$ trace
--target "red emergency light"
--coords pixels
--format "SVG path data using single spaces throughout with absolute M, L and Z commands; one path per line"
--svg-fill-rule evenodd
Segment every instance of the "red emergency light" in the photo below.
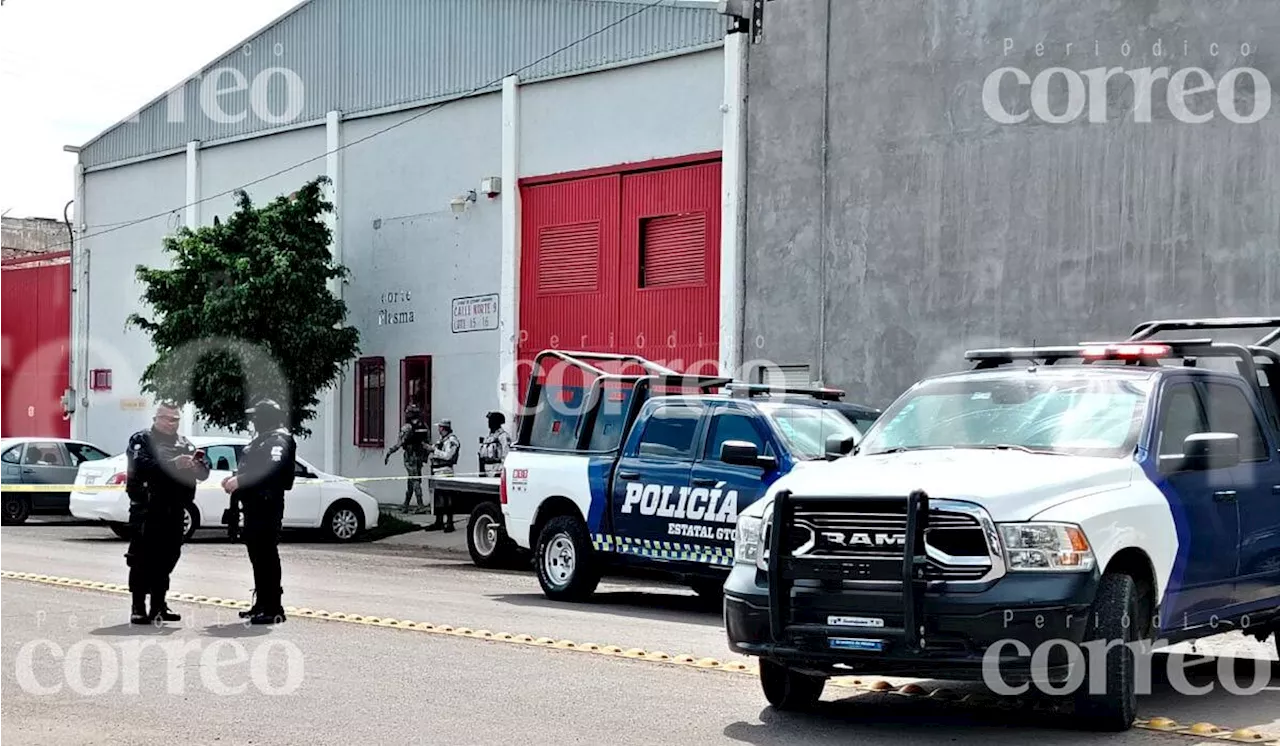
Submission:
M 1172 349 L 1169 345 L 1155 344 L 1115 344 L 1113 345 L 1092 345 L 1084 347 L 1082 354 L 1083 358 L 1108 359 L 1124 359 L 1157 358 L 1168 357 L 1172 355 Z

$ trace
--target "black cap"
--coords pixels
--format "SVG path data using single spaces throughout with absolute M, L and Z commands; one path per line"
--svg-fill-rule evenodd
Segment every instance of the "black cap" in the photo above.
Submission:
M 258 401 L 251 407 L 245 410 L 246 414 L 265 414 L 278 416 L 283 416 L 283 408 L 273 399 L 266 398 Z

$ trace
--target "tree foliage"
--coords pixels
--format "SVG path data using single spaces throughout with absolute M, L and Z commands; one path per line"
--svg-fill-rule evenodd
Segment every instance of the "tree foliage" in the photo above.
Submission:
M 348 276 L 347 268 L 334 264 L 329 249 L 331 233 L 323 217 L 333 206 L 322 197 L 323 175 L 287 197 L 279 197 L 256 209 L 245 191 L 236 191 L 236 209 L 228 219 L 193 231 L 186 228 L 164 239 L 164 252 L 172 258 L 169 270 L 137 266 L 136 276 L 146 289 L 141 298 L 155 311 L 152 318 L 131 314 L 129 324 L 149 334 L 157 357 L 142 373 L 142 390 L 181 404 L 192 402 L 204 421 L 221 428 L 244 432 L 249 422 L 244 410 L 260 397 L 272 397 L 288 409 L 295 434 L 310 435 L 304 424 L 315 416 L 319 393 L 339 379 L 344 364 L 358 354 L 359 331 L 343 325 L 348 309 L 327 287 L 330 280 Z

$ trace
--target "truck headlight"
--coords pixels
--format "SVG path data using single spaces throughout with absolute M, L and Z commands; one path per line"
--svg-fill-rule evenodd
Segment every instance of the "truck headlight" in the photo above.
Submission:
M 1095 559 L 1090 545 L 1082 529 L 1072 524 L 1038 522 L 1001 524 L 1000 528 L 1004 542 L 1009 571 L 1089 571 L 1094 567 Z
M 735 539 L 734 558 L 735 563 L 753 565 L 757 563 L 761 546 L 761 537 L 763 522 L 761 518 L 749 516 L 741 516 L 737 522 Z

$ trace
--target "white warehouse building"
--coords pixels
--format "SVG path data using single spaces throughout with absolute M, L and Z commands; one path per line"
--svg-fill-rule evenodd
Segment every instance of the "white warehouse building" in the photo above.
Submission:
M 354 477 L 398 474 L 398 459 L 382 464 L 410 402 L 418 402 L 432 422 L 450 418 L 464 447 L 458 472 L 473 472 L 486 412 L 516 407 L 516 363 L 555 341 L 564 347 L 630 352 L 636 329 L 656 340 L 676 337 L 669 313 L 634 311 L 641 292 L 648 308 L 679 306 L 679 334 L 690 340 L 679 352 L 735 364 L 738 296 L 741 257 L 737 225 L 744 36 L 710 0 L 307 0 L 78 150 L 73 296 L 73 434 L 119 453 L 131 432 L 149 426 L 152 402 L 139 391 L 142 372 L 154 356 L 146 334 L 126 327 L 127 316 L 144 309 L 135 267 L 166 265 L 161 239 L 182 226 L 205 226 L 233 211 L 233 190 L 243 187 L 258 206 L 322 174 L 331 178 L 335 258 L 352 272 L 339 291 L 360 334 L 360 354 L 322 404 L 299 454 L 330 471 Z M 374 482 L 383 502 L 398 501 L 403 485 Z M 638 290 L 626 279 L 639 261 Z

